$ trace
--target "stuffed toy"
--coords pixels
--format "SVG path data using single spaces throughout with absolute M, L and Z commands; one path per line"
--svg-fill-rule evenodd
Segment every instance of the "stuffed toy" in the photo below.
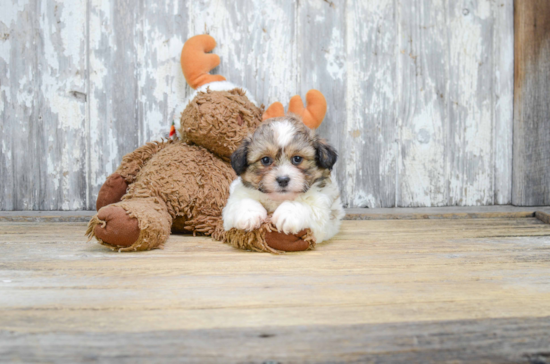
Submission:
M 171 232 L 207 235 L 241 249 L 276 253 L 311 249 L 316 245 L 309 228 L 295 235 L 279 233 L 269 221 L 254 231 L 234 231 L 224 232 L 221 215 L 229 195 L 229 186 L 236 176 L 229 162 L 231 155 L 247 135 L 253 132 L 263 119 L 284 114 L 284 109 L 280 103 L 273 104 L 263 115 L 263 105 L 258 106 L 248 91 L 233 84 L 220 75 L 212 75 L 208 72 L 220 64 L 219 56 L 210 53 L 217 43 L 210 35 L 199 35 L 189 39 L 184 45 L 181 55 L 181 67 L 188 84 L 195 90 L 181 116 L 179 131 L 181 139 L 151 142 L 124 156 L 121 164 L 114 173 L 109 176 L 99 191 L 96 206 L 97 214 L 90 220 L 86 234 L 109 248 L 123 252 L 147 250 L 163 247 Z M 294 97 L 289 109 L 302 117 L 306 123 L 325 115 L 322 108 L 309 106 L 317 103 L 318 94 L 309 92 L 306 99 L 309 108 L 304 108 L 299 97 Z

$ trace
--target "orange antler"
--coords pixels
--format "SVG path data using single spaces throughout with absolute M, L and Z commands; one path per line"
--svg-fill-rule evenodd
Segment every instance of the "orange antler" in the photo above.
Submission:
M 301 97 L 297 95 L 291 98 L 289 105 L 289 111 L 302 117 L 304 124 L 312 129 L 316 129 L 322 122 L 325 116 L 327 108 L 326 99 L 320 91 L 314 89 L 307 91 L 306 98 L 307 109 L 304 106 Z
M 210 75 L 208 72 L 220 64 L 220 59 L 218 55 L 214 54 L 206 54 L 212 51 L 216 47 L 216 42 L 212 36 L 206 35 L 198 35 L 191 38 L 186 41 L 183 47 L 181 55 L 181 66 L 185 77 L 189 85 L 194 89 L 211 82 L 218 81 L 222 81 L 227 80 L 222 75 Z
M 273 102 L 264 113 L 261 120 L 265 120 L 271 118 L 284 116 L 285 114 L 283 105 L 279 102 Z

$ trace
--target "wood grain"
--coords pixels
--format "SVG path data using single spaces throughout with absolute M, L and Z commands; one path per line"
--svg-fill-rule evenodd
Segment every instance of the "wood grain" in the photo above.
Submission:
M 546 204 L 550 199 L 550 111 L 548 92 L 550 85 L 550 2 L 542 0 L 532 1 L 515 1 L 515 75 L 514 110 L 514 146 L 513 153 L 514 157 L 513 204 L 518 205 L 529 206 Z
M 138 97 L 145 91 L 145 86 L 139 84 L 140 68 L 137 45 L 140 41 L 137 27 L 140 22 L 140 7 L 138 2 L 126 0 L 90 2 L 88 26 L 88 68 L 90 80 L 88 90 L 89 100 L 88 133 L 88 165 L 87 208 L 92 210 L 99 190 L 105 180 L 118 166 L 124 155 L 132 151 L 144 141 L 139 139 L 141 118 Z
M 86 146 L 86 87 L 87 83 L 86 64 L 86 0 L 79 0 L 68 3 L 60 1 L 3 1 L 0 22 L 2 37 L 0 41 L 0 100 L 0 142 L 2 146 L 0 157 L 0 178 L 2 182 L 0 197 L 0 209 L 15 210 L 50 210 L 55 209 L 76 210 L 86 208 L 86 179 L 85 168 Z
M 397 1 L 245 0 L 164 1 L 161 5 L 154 1 L 105 0 L 89 1 L 3 0 L 0 18 L 0 173 L 0 210 L 69 210 L 92 209 L 101 184 L 117 166 L 123 155 L 148 141 L 159 139 L 168 132 L 171 121 L 177 121 L 191 90 L 185 83 L 177 60 L 184 41 L 192 35 L 206 32 L 217 38 L 222 64 L 213 71 L 250 90 L 261 104 L 279 101 L 286 105 L 290 97 L 316 87 L 328 97 L 328 115 L 319 132 L 336 146 L 341 155 L 335 171 L 346 207 L 451 206 L 510 204 L 512 189 L 513 0 L 459 2 L 448 0 Z M 519 179 L 515 185 L 528 192 Z
M 370 2 L 360 1 L 352 1 L 346 5 L 346 54 L 348 74 L 345 101 L 347 113 L 344 132 L 340 134 L 342 139 L 340 149 L 342 156 L 340 163 L 345 172 L 339 175 L 345 202 L 349 207 L 391 207 L 397 205 L 396 198 L 399 178 L 396 173 L 398 148 L 401 143 L 398 132 L 398 124 L 397 70 L 399 66 L 396 44 L 400 36 L 395 14 L 398 9 L 393 1 Z
M 241 328 L 190 330 L 169 330 L 131 333 L 109 332 L 58 332 L 54 335 L 46 332 L 32 333 L 13 331 L 0 331 L 0 358 L 18 362 L 30 363 L 46 361 L 57 362 L 73 362 L 90 361 L 126 363 L 228 363 L 379 363 L 476 363 L 545 364 L 548 360 L 550 317 L 533 318 L 486 319 L 436 322 L 412 322 L 404 324 L 323 325 L 290 327 L 275 326 L 258 328 Z
M 351 208 L 345 209 L 346 213 L 344 220 L 388 220 L 411 219 L 460 219 L 513 218 L 536 217 L 540 220 L 549 223 L 550 220 L 546 221 L 544 216 L 550 216 L 550 206 L 533 208 L 527 207 L 518 207 L 507 205 L 499 205 L 497 206 L 457 207 L 407 208 L 382 208 L 378 209 L 356 208 Z M 92 216 L 97 212 L 94 211 L 0 211 L 0 221 L 11 222 L 88 222 Z
M 204 362 L 252 362 L 275 360 L 282 362 L 361 361 L 385 358 L 393 362 L 434 362 L 454 359 L 459 362 L 516 362 L 546 355 L 550 310 L 549 267 L 550 226 L 533 217 L 489 219 L 345 221 L 338 237 L 312 251 L 278 256 L 240 251 L 203 237 L 171 236 L 165 250 L 126 254 L 114 253 L 95 243 L 85 243 L 83 223 L 0 223 L 0 360 L 5 361 L 71 361 L 92 360 L 131 362 L 153 360 Z
M 501 57 L 511 57 L 509 45 L 512 41 L 512 3 L 477 1 L 473 2 L 409 1 L 400 12 L 401 36 L 399 45 L 401 70 L 399 77 L 401 98 L 400 109 L 400 129 L 401 139 L 399 159 L 398 206 L 484 205 L 498 203 L 506 203 L 510 200 L 511 128 L 510 121 L 512 110 L 510 104 L 498 104 L 499 98 L 510 99 L 512 90 L 509 76 L 507 80 L 502 80 L 501 67 L 510 75 L 511 70 L 510 63 L 500 63 Z M 495 188 L 496 180 L 498 184 L 498 192 Z M 499 91 L 494 93 L 495 85 Z

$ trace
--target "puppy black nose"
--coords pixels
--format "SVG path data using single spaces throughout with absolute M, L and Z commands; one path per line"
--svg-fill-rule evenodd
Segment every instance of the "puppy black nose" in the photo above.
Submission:
M 280 176 L 276 178 L 276 180 L 280 187 L 284 187 L 288 186 L 290 179 L 290 177 L 286 176 Z

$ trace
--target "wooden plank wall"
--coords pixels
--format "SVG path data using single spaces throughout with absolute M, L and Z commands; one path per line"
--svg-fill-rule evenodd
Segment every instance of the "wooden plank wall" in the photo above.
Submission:
M 516 1 L 515 8 L 515 77 L 514 110 L 513 191 L 512 200 L 514 204 L 528 206 L 550 204 L 550 51 L 550 1 L 544 0 L 532 0 L 530 1 Z
M 216 38 L 222 63 L 217 72 L 252 91 L 257 99 L 267 104 L 277 100 L 286 104 L 291 96 L 318 87 L 326 96 L 329 104 L 328 115 L 320 130 L 338 149 L 341 155 L 336 171 L 347 207 L 433 206 L 510 204 L 512 194 L 513 68 L 513 0 L 380 0 L 372 1 L 350 0 L 238 0 L 165 1 L 141 0 L 0 0 L 0 181 L 0 210 L 64 210 L 93 209 L 98 189 L 124 155 L 140 145 L 164 134 L 183 108 L 183 101 L 190 93 L 179 68 L 178 56 L 184 41 L 192 35 L 208 32 Z

